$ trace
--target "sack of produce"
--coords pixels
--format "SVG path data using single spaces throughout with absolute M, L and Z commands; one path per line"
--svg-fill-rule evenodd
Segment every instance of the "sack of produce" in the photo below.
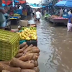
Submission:
M 2 72 L 2 70 L 7 70 L 11 72 L 20 72 L 21 70 L 21 68 L 13 67 L 11 67 L 5 64 L 1 63 L 0 64 L 0 71 Z
M 15 67 L 19 67 L 23 69 L 30 69 L 34 68 L 34 64 L 32 63 L 24 62 L 18 59 L 14 58 L 13 58 L 11 62 L 10 63 L 11 66 Z
M 40 72 L 39 67 L 34 67 L 35 72 Z
M 24 61 L 32 60 L 33 58 L 33 53 L 27 53 L 22 56 L 17 59 Z
M 22 69 L 21 72 L 35 72 L 35 70 L 29 69 Z
M 37 67 L 38 65 L 38 61 L 34 61 L 34 67 Z

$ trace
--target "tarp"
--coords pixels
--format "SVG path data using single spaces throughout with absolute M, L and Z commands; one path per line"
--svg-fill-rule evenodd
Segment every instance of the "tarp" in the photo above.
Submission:
M 70 7 L 71 9 L 72 5 L 72 0 L 68 0 L 64 1 L 61 1 L 55 4 L 55 6 L 59 6 L 62 7 L 60 6 L 65 7 Z
M 8 5 L 12 3 L 12 1 L 7 1 L 7 2 L 3 0 L 2 1 L 3 4 L 7 4 Z
M 67 1 L 60 1 L 54 5 L 57 6 L 63 6 L 61 7 L 65 6 L 66 2 Z
M 36 4 L 30 4 L 30 7 L 33 8 L 41 8 L 43 6 Z
M 6 6 L 7 5 L 2 3 L 2 6 Z

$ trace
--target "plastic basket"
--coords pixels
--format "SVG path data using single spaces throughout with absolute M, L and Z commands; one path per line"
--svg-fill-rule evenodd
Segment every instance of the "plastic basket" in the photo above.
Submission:
M 19 49 L 19 41 L 20 39 L 18 34 L 17 33 L 9 32 L 11 31 L 0 30 L 0 60 L 10 60 L 15 56 Z

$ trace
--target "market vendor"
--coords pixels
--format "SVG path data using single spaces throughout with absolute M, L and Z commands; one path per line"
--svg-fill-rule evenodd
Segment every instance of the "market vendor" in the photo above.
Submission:
M 63 18 L 68 18 L 69 16 L 66 8 L 63 14 Z
M 67 31 L 72 31 L 72 11 L 71 9 L 71 14 L 69 15 L 67 27 Z
M 6 13 L 3 7 L 2 8 L 2 3 L 0 1 L 0 28 L 5 28 L 6 24 L 6 20 L 4 14 Z
M 60 12 L 60 16 L 64 15 L 63 14 L 63 9 L 61 7 Z

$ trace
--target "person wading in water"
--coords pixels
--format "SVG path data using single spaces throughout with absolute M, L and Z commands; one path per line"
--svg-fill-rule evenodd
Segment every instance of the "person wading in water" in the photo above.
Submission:
M 71 9 L 71 14 L 69 15 L 67 27 L 67 31 L 72 31 L 72 11 Z

